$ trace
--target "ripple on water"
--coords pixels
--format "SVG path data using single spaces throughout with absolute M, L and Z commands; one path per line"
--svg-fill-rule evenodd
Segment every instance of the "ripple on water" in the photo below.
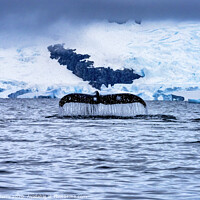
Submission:
M 48 100 L 12 100 L 12 106 L 9 100 L 0 99 L 0 192 L 1 194 L 16 195 L 42 194 L 47 195 L 86 195 L 90 199 L 157 199 L 161 200 L 170 199 L 198 199 L 200 195 L 199 186 L 200 188 L 200 167 L 199 163 L 200 159 L 199 153 L 200 147 L 199 123 L 200 115 L 199 109 L 200 105 L 191 105 L 184 102 L 148 102 L 149 115 L 140 115 L 130 118 L 70 118 L 61 118 L 56 114 L 58 106 L 58 100 L 46 99 Z

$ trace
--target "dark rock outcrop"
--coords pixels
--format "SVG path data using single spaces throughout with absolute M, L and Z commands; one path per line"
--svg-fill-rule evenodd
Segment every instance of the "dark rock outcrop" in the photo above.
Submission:
M 142 20 L 138 18 L 138 19 L 135 20 L 135 23 L 141 25 L 142 21 Z
M 172 95 L 172 101 L 184 101 L 186 99 L 184 97 L 175 95 Z
M 66 65 L 68 69 L 72 71 L 75 75 L 81 78 L 85 81 L 89 81 L 89 84 L 98 89 L 100 89 L 103 84 L 107 87 L 108 87 L 109 83 L 112 87 L 115 84 L 119 83 L 124 84 L 130 84 L 136 79 L 138 79 L 143 76 L 141 76 L 135 73 L 133 69 L 114 70 L 109 67 L 108 68 L 100 67 L 94 67 L 94 63 L 93 61 L 89 61 L 90 55 L 86 54 L 79 54 L 75 53 L 76 49 L 65 49 L 63 44 L 57 44 L 53 46 L 49 46 L 48 49 L 50 52 L 50 58 L 58 60 L 58 62 L 62 65 Z

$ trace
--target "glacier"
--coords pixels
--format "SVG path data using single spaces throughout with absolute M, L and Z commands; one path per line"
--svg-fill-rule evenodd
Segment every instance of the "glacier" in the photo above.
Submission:
M 105 21 L 91 24 L 80 30 L 80 34 L 74 36 L 74 38 L 69 40 L 62 31 L 58 32 L 56 43 L 65 43 L 65 48 L 76 48 L 78 53 L 91 55 L 91 58 L 94 62 L 94 66 L 110 67 L 114 70 L 126 68 L 133 69 L 140 75 L 145 77 L 133 81 L 133 84 L 118 84 L 101 87 L 101 94 L 121 92 L 130 92 L 139 96 L 146 100 L 173 100 L 172 95 L 180 97 L 184 97 L 184 100 L 193 99 L 200 99 L 200 88 L 199 84 L 200 80 L 199 54 L 200 50 L 200 22 L 172 22 L 168 21 L 160 22 L 144 22 L 141 24 L 130 22 L 123 24 L 109 23 Z M 50 54 L 47 49 L 48 46 L 55 44 L 55 40 L 49 39 L 35 45 L 20 45 L 16 47 L 0 48 L 0 98 L 60 98 L 66 94 L 76 92 L 92 94 L 96 89 L 89 85 L 88 81 L 84 81 L 76 76 L 64 66 L 62 66 L 55 60 L 50 59 Z

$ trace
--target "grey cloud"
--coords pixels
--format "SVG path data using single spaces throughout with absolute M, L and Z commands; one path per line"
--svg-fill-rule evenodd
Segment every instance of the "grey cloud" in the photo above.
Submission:
M 74 25 L 86 24 L 96 20 L 104 20 L 122 22 L 129 20 L 141 19 L 146 20 L 200 20 L 200 0 L 0 0 L 0 33 L 2 32 L 7 33 L 22 32 L 26 34 L 31 33 L 42 34 L 52 25 L 62 20 Z
M 30 22 L 34 26 L 47 25 L 59 19 L 63 19 L 74 22 L 80 22 L 96 20 L 102 20 L 106 19 L 111 20 L 126 20 L 138 18 L 146 19 L 163 20 L 167 19 L 188 20 L 200 20 L 200 0 L 0 0 L 0 23 L 4 22 L 4 26 L 9 25 L 5 23 L 9 20 L 13 20 L 13 25 L 20 23 L 31 26 Z

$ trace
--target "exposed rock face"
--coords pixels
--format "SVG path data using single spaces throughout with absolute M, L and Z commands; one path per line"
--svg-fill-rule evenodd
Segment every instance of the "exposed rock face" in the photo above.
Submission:
M 141 19 L 137 19 L 136 18 L 135 23 L 141 25 L 142 21 Z
M 172 101 L 184 101 L 186 99 L 184 97 L 175 95 L 172 95 Z
M 65 49 L 62 44 L 57 44 L 53 46 L 49 46 L 48 49 L 50 52 L 50 58 L 58 60 L 58 62 L 62 65 L 66 65 L 68 69 L 72 71 L 75 75 L 81 78 L 85 81 L 89 81 L 89 84 L 98 89 L 100 89 L 103 84 L 107 87 L 108 87 L 109 83 L 112 87 L 115 84 L 119 83 L 124 84 L 130 84 L 132 83 L 134 79 L 139 79 L 141 76 L 135 73 L 133 69 L 114 70 L 108 67 L 109 68 L 99 67 L 94 67 L 94 63 L 93 61 L 89 61 L 90 55 L 86 54 L 79 54 L 75 53 L 76 49 Z

